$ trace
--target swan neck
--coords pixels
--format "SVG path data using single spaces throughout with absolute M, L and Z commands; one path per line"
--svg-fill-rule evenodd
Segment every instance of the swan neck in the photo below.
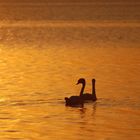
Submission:
M 80 96 L 82 96 L 85 88 L 85 83 L 82 83 L 82 88 L 81 89 Z
M 92 94 L 95 95 L 95 81 L 92 81 Z

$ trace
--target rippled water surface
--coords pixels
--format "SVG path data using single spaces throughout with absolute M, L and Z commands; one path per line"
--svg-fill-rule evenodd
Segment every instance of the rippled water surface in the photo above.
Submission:
M 2 31 L 5 32 L 10 31 L 10 35 L 6 33 L 5 38 L 2 42 L 0 48 L 0 127 L 0 139 L 5 140 L 13 139 L 24 140 L 47 140 L 66 139 L 71 140 L 114 139 L 139 139 L 140 137 L 140 87 L 139 88 L 140 80 L 140 51 L 139 44 L 133 44 L 132 42 L 124 43 L 110 43 L 112 42 L 105 43 L 103 39 L 101 42 L 92 43 L 85 41 L 87 37 L 83 36 L 84 40 L 77 40 L 75 35 L 73 40 L 74 31 L 69 37 L 72 38 L 73 43 L 69 44 L 67 39 L 63 45 L 62 41 L 65 31 L 58 38 L 61 43 L 55 43 L 42 42 L 40 37 L 36 42 L 33 36 L 36 36 L 37 29 L 32 30 L 33 35 L 26 33 L 26 30 L 20 29 L 27 37 L 32 38 L 32 42 L 25 41 L 24 38 L 20 39 L 16 36 L 19 33 L 15 33 L 13 29 L 7 27 Z M 96 78 L 96 89 L 98 100 L 94 103 L 86 103 L 83 108 L 77 108 L 65 107 L 64 96 L 79 95 L 80 85 L 76 86 L 75 84 L 80 77 L 85 77 L 87 81 L 86 91 L 91 92 L 91 79 Z M 51 36 L 52 30 L 45 33 Z M 16 37 L 18 43 L 16 43 Z M 102 35 L 107 39 L 106 36 Z
M 93 5 L 81 3 L 70 3 L 70 5 L 61 3 L 51 4 L 47 9 L 45 4 L 28 3 L 16 3 L 8 4 L 0 1 L 0 91 L 0 140 L 90 140 L 139 140 L 140 138 L 140 57 L 140 33 L 139 10 L 139 3 L 135 4 L 130 1 L 127 6 L 123 3 L 101 4 L 91 3 Z M 95 103 L 90 102 L 85 104 L 83 108 L 74 108 L 65 106 L 64 97 L 68 97 L 72 95 L 79 95 L 80 85 L 75 85 L 80 76 L 86 78 L 86 87 L 85 92 L 91 92 L 91 79 L 96 78 L 96 91 L 98 99 Z M 73 19 L 78 19 L 78 21 L 72 20 Z

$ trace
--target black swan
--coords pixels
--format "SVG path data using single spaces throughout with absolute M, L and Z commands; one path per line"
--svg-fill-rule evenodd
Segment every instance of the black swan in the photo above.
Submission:
M 81 96 L 71 96 L 72 97 L 67 98 L 69 97 L 65 97 L 66 105 L 67 106 L 83 106 L 84 105 L 84 101 L 82 97 L 81 99 Z M 81 84 L 79 83 L 83 84 L 83 79 L 81 79 L 83 78 L 79 79 L 77 84 Z M 81 95 L 83 94 L 84 90 L 84 85 L 81 89 L 80 94 Z
M 80 106 L 78 105 L 83 106 L 84 105 L 84 101 L 89 100 L 96 101 L 97 99 L 95 91 L 95 79 L 92 79 L 92 94 L 88 93 L 84 93 L 84 91 L 86 83 L 84 78 L 80 78 L 77 83 L 77 85 L 80 84 L 82 84 L 82 89 L 81 87 L 80 95 L 78 96 L 72 96 L 68 98 L 69 97 L 65 97 L 66 105 L 67 106 Z
M 92 79 L 92 94 L 88 93 L 84 93 L 83 95 L 83 93 L 86 83 L 84 78 L 81 78 L 79 79 L 77 84 L 82 83 L 83 87 L 82 85 L 82 89 L 80 93 L 80 98 L 81 96 L 84 101 L 86 100 L 89 100 L 96 101 L 97 99 L 95 91 L 95 79 Z

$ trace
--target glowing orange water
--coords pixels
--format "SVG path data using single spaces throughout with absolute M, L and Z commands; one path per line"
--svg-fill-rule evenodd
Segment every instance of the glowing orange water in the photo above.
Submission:
M 20 139 L 44 140 L 67 139 L 79 139 L 83 140 L 98 139 L 138 139 L 139 137 L 140 126 L 139 111 L 140 106 L 139 102 L 140 102 L 139 88 L 140 79 L 139 75 L 140 69 L 139 65 L 140 59 L 139 54 L 140 50 L 139 47 L 131 47 L 120 46 L 114 47 L 113 45 L 101 46 L 84 46 L 80 45 L 67 47 L 63 46 L 46 46 L 42 48 L 31 46 L 19 46 L 17 45 L 13 47 L 7 46 L 1 46 L 0 49 L 0 127 L 0 139 L 4 140 L 13 138 Z M 96 77 L 96 92 L 97 90 L 98 101 L 94 103 L 89 103 L 85 104 L 84 108 L 73 108 L 65 107 L 64 98 L 65 96 L 78 95 L 79 93 L 80 87 L 75 85 L 79 77 L 85 77 L 87 80 L 86 92 L 91 92 L 91 79 Z

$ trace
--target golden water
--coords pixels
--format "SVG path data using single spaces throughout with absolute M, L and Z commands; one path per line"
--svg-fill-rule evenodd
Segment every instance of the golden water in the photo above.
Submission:
M 140 138 L 140 86 L 139 88 L 140 80 L 140 49 L 138 45 L 132 46 L 129 44 L 126 45 L 122 44 L 117 45 L 109 43 L 107 44 L 99 44 L 86 46 L 79 44 L 74 46 L 65 44 L 61 46 L 56 45 L 52 46 L 47 45 L 43 47 L 39 47 L 35 46 L 18 44 L 12 46 L 4 45 L 4 44 L 0 46 L 0 140 L 10 140 L 14 139 L 21 140 L 54 140 L 58 139 L 60 140 L 64 139 L 69 140 L 88 140 L 97 139 L 102 140 L 115 139 L 120 140 L 124 139 L 137 140 Z M 86 103 L 83 108 L 77 108 L 65 107 L 64 97 L 79 94 L 80 86 L 76 86 L 75 84 L 80 77 L 86 78 L 87 82 L 86 91 L 91 92 L 91 79 L 96 78 L 96 89 L 98 100 L 94 103 Z
M 140 138 L 140 55 L 140 3 L 136 0 L 129 0 L 125 1 L 119 0 L 96 0 L 92 1 L 76 0 L 24 0 L 0 0 L 0 140 L 91 140 L 139 140 Z M 80 85 L 75 85 L 77 81 L 81 77 L 86 78 L 87 83 L 85 92 L 91 92 L 91 82 L 92 78 L 96 78 L 96 91 L 98 99 L 95 103 L 86 103 L 83 108 L 74 108 L 65 106 L 64 97 L 68 97 L 72 95 L 79 95 Z

